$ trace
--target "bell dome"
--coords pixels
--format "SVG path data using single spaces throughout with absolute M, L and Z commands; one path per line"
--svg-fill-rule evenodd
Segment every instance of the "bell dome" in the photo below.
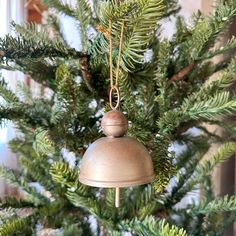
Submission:
M 91 144 L 85 153 L 83 158 L 81 162 L 79 178 L 80 182 L 87 185 L 97 187 L 127 187 L 140 185 L 152 182 L 154 178 L 154 174 L 152 161 L 148 151 L 141 143 L 132 138 L 128 137 L 121 137 L 117 138 L 109 137 L 103 137 Z

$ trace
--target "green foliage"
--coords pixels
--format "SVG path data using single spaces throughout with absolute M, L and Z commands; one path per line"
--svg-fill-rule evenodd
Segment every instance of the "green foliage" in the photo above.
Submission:
M 157 222 L 151 215 L 150 217 L 146 217 L 143 221 L 138 220 L 137 218 L 133 220 L 130 222 L 124 222 L 122 226 L 120 227 L 128 228 L 132 228 L 132 229 L 136 234 L 146 236 L 154 236 L 158 235 L 163 236 L 171 235 L 176 236 L 185 236 L 187 235 L 185 231 L 183 229 L 179 229 L 175 226 L 172 226 L 165 222 L 164 220 L 162 221 Z
M 225 211 L 235 211 L 236 207 L 236 197 L 234 196 L 229 197 L 227 195 L 222 198 L 219 198 L 214 200 L 210 202 L 203 200 L 199 205 L 192 208 L 190 214 L 208 214 L 216 212 Z
M 53 142 L 51 141 L 49 135 L 48 137 L 48 132 L 45 130 L 41 130 L 43 129 L 39 128 L 35 130 L 35 136 L 33 146 L 36 152 L 43 155 L 52 155 L 54 152 Z
M 235 195 L 216 198 L 211 178 L 212 171 L 236 152 L 236 130 L 234 122 L 227 117 L 235 114 L 236 106 L 235 94 L 230 89 L 235 82 L 236 60 L 234 53 L 236 42 L 234 36 L 221 46 L 216 46 L 222 34 L 226 32 L 236 12 L 236 1 L 219 1 L 213 14 L 207 17 L 199 11 L 193 15 L 191 24 L 178 14 L 180 8 L 175 0 L 149 0 L 97 1 L 77 0 L 74 7 L 59 0 L 41 0 L 50 10 L 47 22 L 39 26 L 35 24 L 12 25 L 16 32 L 16 37 L 8 35 L 0 40 L 0 68 L 15 71 L 20 71 L 39 84 L 40 93 L 36 95 L 24 83 L 18 84 L 16 92 L 10 89 L 2 77 L 0 81 L 0 124 L 7 120 L 12 121 L 20 135 L 9 142 L 9 147 L 17 154 L 21 167 L 18 172 L 1 166 L 0 175 L 10 184 L 21 189 L 23 193 L 20 200 L 14 197 L 2 199 L 0 203 L 0 235 L 36 235 L 37 226 L 60 230 L 59 235 L 104 235 L 119 236 L 128 231 L 131 235 L 160 236 L 187 236 L 221 236 L 236 218 L 235 211 Z M 115 210 L 115 190 L 89 187 L 79 183 L 78 174 L 81 159 L 87 148 L 92 142 L 102 136 L 100 125 L 102 113 L 108 110 L 109 46 L 108 22 L 112 19 L 113 62 L 115 70 L 117 62 L 122 16 L 125 20 L 125 27 L 119 81 L 121 96 L 121 110 L 127 115 L 130 125 L 127 135 L 133 137 L 147 147 L 153 161 L 155 180 L 147 185 L 121 189 L 121 207 Z M 58 13 L 72 17 L 78 27 L 72 35 L 80 40 L 81 51 L 71 48 L 64 35 Z M 166 38 L 160 33 L 169 16 L 176 18 L 176 31 L 172 38 Z M 202 200 L 193 202 L 186 206 L 182 206 L 182 200 L 197 189 L 201 189 Z M 204 124 L 216 124 L 225 132 L 231 134 L 223 137 L 206 128 Z M 230 53 L 218 63 L 208 60 L 218 55 Z M 213 154 L 207 152 L 213 143 L 219 145 L 219 149 Z M 24 216 L 25 211 L 30 214 Z
M 25 219 L 14 219 L 10 220 L 2 226 L 0 226 L 0 234 L 1 236 L 5 236 L 22 235 L 32 235 L 32 230 L 29 226 L 29 221 L 26 217 Z
M 76 18 L 79 20 L 80 24 L 79 23 L 80 35 L 81 39 L 83 48 L 85 50 L 87 50 L 87 41 L 88 41 L 87 37 L 88 31 L 88 27 L 91 22 L 93 15 L 92 9 L 88 0 L 79 0 L 77 1 L 76 12 Z
M 70 170 L 68 163 L 55 162 L 52 166 L 50 172 L 54 181 L 61 184 L 63 186 L 65 185 L 70 188 L 75 187 L 76 187 L 75 185 L 77 181 L 78 177 L 77 169 Z
M 10 104 L 11 103 L 19 102 L 18 101 L 18 99 L 12 91 L 7 88 L 7 83 L 2 79 L 1 78 L 0 85 L 0 95 L 4 100 L 5 101 Z
M 26 198 L 27 198 L 31 201 L 36 204 L 41 204 L 39 203 L 43 202 L 47 201 L 47 198 L 46 198 L 39 193 L 37 191 L 34 187 L 29 186 L 29 185 L 25 180 L 23 177 L 16 173 L 15 174 L 13 170 L 9 170 L 8 168 L 1 166 L 0 169 L 0 176 L 5 178 L 8 183 L 12 186 L 14 187 L 18 187 L 25 191 L 27 194 Z
M 229 158 L 235 153 L 236 148 L 236 144 L 234 143 L 224 143 L 217 151 L 209 160 L 205 160 L 198 164 L 193 174 L 183 187 L 179 190 L 178 194 L 179 196 L 177 197 L 182 198 L 186 194 L 194 189 L 196 185 L 202 182 L 206 176 L 209 176 L 212 172 L 215 167 Z
M 205 18 L 200 17 L 195 26 L 189 39 L 184 42 L 181 46 L 179 50 L 183 50 L 184 51 L 183 55 L 185 56 L 189 55 L 189 62 L 197 60 L 214 44 L 216 39 L 222 31 L 226 29 L 235 14 L 235 5 L 229 5 L 225 3 L 220 3 L 217 7 L 212 16 Z M 191 50 L 191 47 L 194 47 L 194 50 Z
M 125 70 L 134 69 L 136 63 L 141 63 L 141 60 L 143 57 L 148 45 L 148 43 L 152 37 L 157 27 L 157 21 L 163 16 L 164 12 L 164 5 L 162 0 L 135 1 L 131 0 L 132 1 L 125 1 L 119 4 L 115 2 L 110 3 L 106 1 L 101 7 L 101 19 L 107 28 L 108 26 L 108 20 L 111 19 L 113 23 L 114 27 L 113 35 L 117 36 L 119 34 L 122 16 L 126 15 L 125 19 L 125 23 L 126 33 L 122 53 L 122 61 L 121 65 Z M 142 27 L 139 26 L 142 25 Z
M 10 60 L 29 59 L 33 59 L 49 57 L 60 57 L 75 58 L 79 58 L 84 55 L 83 54 L 73 49 L 69 49 L 64 46 L 60 41 L 55 44 L 43 42 L 32 39 L 21 38 L 19 37 L 15 38 L 9 35 L 8 34 L 5 38 L 1 38 L 0 41 L 0 51 L 4 52 L 4 57 L 1 57 L 0 60 L 1 63 L 6 62 Z
M 232 114 L 235 108 L 236 102 L 231 98 L 230 100 L 230 96 L 229 92 L 223 92 L 217 94 L 211 98 L 209 98 L 207 102 L 205 101 L 198 101 L 193 105 L 190 106 L 187 101 L 184 103 L 181 109 L 186 116 L 187 118 L 194 119 L 205 118 L 209 120 L 218 118 L 216 116 L 216 115 L 220 116 L 230 114 Z
M 52 8 L 56 9 L 60 12 L 61 12 L 66 15 L 74 17 L 72 16 L 74 16 L 74 12 L 70 5 L 68 4 L 64 4 L 60 2 L 62 1 L 58 0 L 42 0 L 42 3 L 46 6 L 50 8 Z
M 76 235 L 78 236 L 82 235 L 82 232 L 77 225 L 70 225 L 72 226 L 68 226 L 65 230 L 64 228 L 62 235 L 61 233 L 60 236 L 72 236 Z

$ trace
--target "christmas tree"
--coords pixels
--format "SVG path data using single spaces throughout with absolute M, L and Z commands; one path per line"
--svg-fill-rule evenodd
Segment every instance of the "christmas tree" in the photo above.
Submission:
M 54 230 L 54 235 L 109 235 L 118 236 L 128 232 L 132 235 L 158 236 L 213 235 L 223 235 L 224 231 L 235 221 L 236 196 L 216 196 L 212 184 L 211 175 L 215 167 L 233 155 L 236 149 L 236 136 L 234 123 L 226 121 L 226 117 L 236 113 L 236 97 L 229 89 L 233 83 L 236 72 L 236 58 L 230 52 L 236 48 L 236 38 L 232 37 L 222 46 L 217 46 L 217 42 L 228 29 L 236 13 L 236 1 L 219 1 L 212 15 L 204 16 L 200 11 L 193 15 L 191 24 L 187 24 L 183 18 L 178 15 L 179 7 L 175 0 L 146 0 L 96 1 L 78 0 L 77 5 L 73 7 L 58 0 L 42 0 L 43 4 L 50 9 L 47 22 L 39 27 L 35 24 L 13 25 L 17 33 L 17 38 L 9 35 L 0 40 L 0 65 L 2 69 L 22 71 L 40 84 L 41 94 L 36 97 L 25 84 L 19 84 L 18 92 L 11 91 L 2 77 L 0 84 L 0 94 L 3 99 L 0 105 L 0 117 L 2 126 L 6 121 L 12 121 L 18 131 L 18 136 L 9 142 L 10 148 L 18 155 L 21 168 L 18 172 L 1 166 L 0 174 L 8 183 L 21 189 L 23 194 L 20 199 L 13 196 L 1 200 L 0 235 L 36 235 L 40 228 L 50 229 Z M 103 113 L 108 110 L 109 66 L 109 37 L 113 39 L 113 67 L 117 62 L 122 18 L 125 19 L 124 41 L 122 49 L 121 66 L 119 81 L 121 96 L 121 110 L 126 114 L 130 124 L 128 135 L 135 138 L 145 145 L 151 154 L 156 178 L 153 183 L 121 190 L 121 208 L 114 208 L 114 189 L 88 187 L 78 182 L 79 166 L 83 155 L 89 144 L 103 135 L 99 124 Z M 81 39 L 82 51 L 71 48 L 61 29 L 58 13 L 72 17 L 78 24 L 78 31 L 73 34 Z M 162 23 L 171 16 L 176 18 L 176 32 L 169 40 L 161 35 Z M 179 204 L 185 196 L 197 189 L 201 189 L 201 197 L 186 206 Z M 229 133 L 224 139 L 207 129 L 205 124 L 215 124 Z M 212 143 L 220 145 L 213 156 L 205 157 Z M 227 53 L 227 58 L 214 64 L 211 58 Z M 181 151 L 175 152 L 171 147 L 174 143 L 181 146 Z M 110 19 L 113 24 L 112 36 L 108 29 Z M 39 183 L 41 190 L 36 189 L 32 183 Z M 208 80 L 213 74 L 217 79 Z

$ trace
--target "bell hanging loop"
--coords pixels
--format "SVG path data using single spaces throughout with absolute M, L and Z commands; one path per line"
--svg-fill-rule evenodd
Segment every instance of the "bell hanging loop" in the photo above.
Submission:
M 117 110 L 119 108 L 120 102 L 120 93 L 118 87 L 115 85 L 113 85 L 110 90 L 109 95 L 109 100 L 110 108 L 113 110 Z M 115 101 L 113 101 L 113 98 L 115 98 Z M 116 105 L 113 105 L 114 104 Z

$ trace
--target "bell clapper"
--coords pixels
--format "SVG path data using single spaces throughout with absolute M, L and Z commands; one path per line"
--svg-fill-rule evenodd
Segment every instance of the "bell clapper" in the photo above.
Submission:
M 120 188 L 118 187 L 116 187 L 115 201 L 115 205 L 117 209 L 118 208 L 120 207 Z

